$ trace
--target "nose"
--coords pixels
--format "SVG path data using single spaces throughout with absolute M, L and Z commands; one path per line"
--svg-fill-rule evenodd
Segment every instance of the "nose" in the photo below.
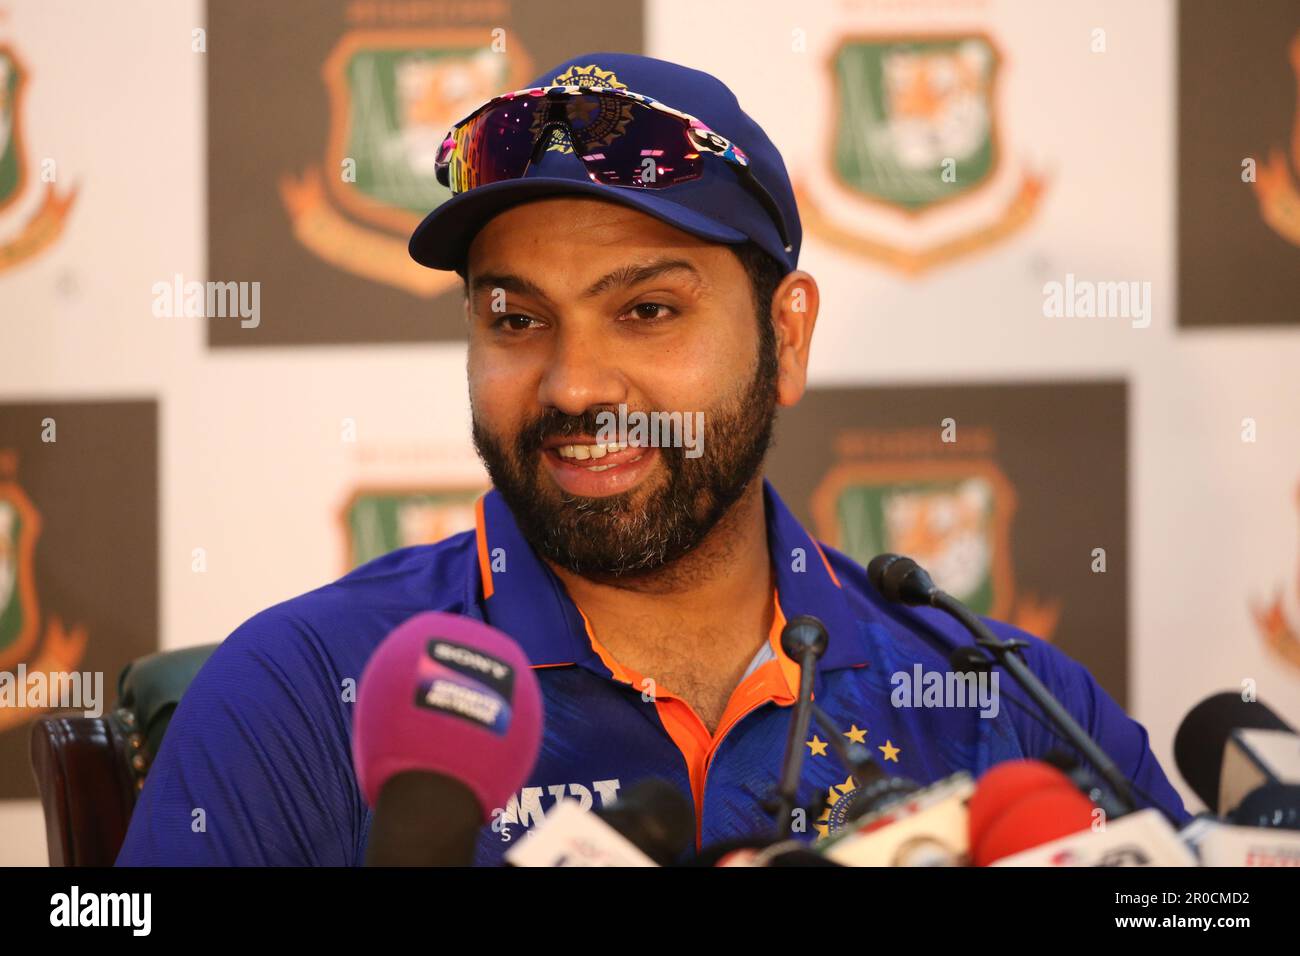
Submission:
M 571 416 L 577 416 L 596 406 L 614 406 L 627 401 L 628 390 L 626 380 L 612 359 L 609 348 L 603 348 L 598 336 L 580 334 L 571 329 L 556 334 L 554 349 L 539 385 L 539 402 Z

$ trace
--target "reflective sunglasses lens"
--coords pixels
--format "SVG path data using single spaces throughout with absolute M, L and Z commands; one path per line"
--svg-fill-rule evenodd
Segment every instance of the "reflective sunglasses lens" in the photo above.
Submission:
M 515 98 L 495 104 L 453 132 L 455 143 L 448 170 L 449 186 L 454 194 L 484 185 L 521 177 L 527 169 L 540 120 L 544 115 L 545 100 L 532 96 Z
M 684 121 L 633 100 L 608 95 L 592 94 L 572 97 L 566 104 L 575 149 L 594 179 L 602 184 L 646 188 L 662 188 L 698 178 L 701 173 L 701 158 L 688 139 Z

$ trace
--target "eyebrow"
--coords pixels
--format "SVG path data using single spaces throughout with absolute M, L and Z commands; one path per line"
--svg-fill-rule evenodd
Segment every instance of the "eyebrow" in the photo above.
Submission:
M 597 280 L 581 293 L 581 298 L 593 298 L 616 288 L 626 288 L 674 272 L 687 273 L 698 284 L 703 278 L 692 262 L 682 259 L 662 259 L 638 265 L 627 265 L 612 271 Z M 539 286 L 525 278 L 514 274 L 488 273 L 476 276 L 470 287 L 473 296 L 484 290 L 502 289 L 509 293 L 531 295 L 549 304 L 549 298 Z
M 614 288 L 626 288 L 658 277 L 666 273 L 675 272 L 689 273 L 697 283 L 703 278 L 691 262 L 681 259 L 663 259 L 640 265 L 628 265 L 612 271 L 599 279 L 582 292 L 582 298 L 591 298 L 602 294 Z
M 472 298 L 477 296 L 480 292 L 500 288 L 509 293 L 530 295 L 549 303 L 549 299 L 541 288 L 525 278 L 510 274 L 499 274 L 487 273 L 475 277 L 470 287 Z

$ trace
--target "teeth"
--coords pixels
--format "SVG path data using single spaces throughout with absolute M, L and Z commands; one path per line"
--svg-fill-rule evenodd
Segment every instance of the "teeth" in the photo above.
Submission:
M 608 443 L 610 444 L 570 445 L 559 446 L 555 449 L 562 459 L 573 461 L 583 461 L 599 459 L 604 457 L 608 454 L 626 450 L 629 446 L 625 443 Z M 605 471 L 618 465 L 613 464 L 597 465 L 593 464 L 584 466 L 586 470 L 593 472 Z M 630 464 L 639 460 L 644 456 L 640 455 L 623 464 Z
M 587 466 L 586 469 L 590 472 L 601 472 L 617 466 L 613 464 L 607 465 L 595 465 Z M 640 460 L 644 456 L 639 456 L 626 463 L 630 464 Z
M 625 450 L 628 446 L 624 443 L 612 443 L 608 444 L 596 444 L 566 445 L 556 448 L 562 458 L 579 460 L 598 459 L 603 457 L 607 454 Z

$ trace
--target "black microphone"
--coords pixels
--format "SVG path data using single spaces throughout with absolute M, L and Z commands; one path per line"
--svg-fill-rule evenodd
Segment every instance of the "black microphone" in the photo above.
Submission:
M 1129 811 L 1121 804 L 1117 803 L 1107 787 L 1103 785 L 1087 767 L 1079 762 L 1074 755 L 1062 749 L 1053 749 L 1042 757 L 1043 762 L 1060 770 L 1089 801 L 1103 810 L 1106 820 L 1114 820 L 1128 815 Z
M 959 601 L 936 586 L 926 571 L 910 558 L 894 554 L 882 554 L 872 559 L 867 568 L 869 580 L 886 601 L 913 606 L 929 606 L 951 615 L 974 636 L 976 645 L 1003 667 L 1072 745 L 1079 749 L 1113 791 L 1117 804 L 1126 810 L 1132 810 L 1134 806 L 1130 782 L 1113 762 L 1033 672 L 1018 653 L 1026 642 L 999 639 L 977 615 Z
M 868 579 L 889 601 L 914 606 L 931 606 L 934 596 L 939 590 L 926 571 L 913 560 L 904 556 L 889 553 L 879 555 L 870 562 L 867 569 Z
M 799 615 L 787 622 L 781 634 L 781 645 L 783 652 L 793 659 L 798 660 L 802 663 L 807 655 L 811 655 L 811 661 L 815 663 L 826 651 L 829 638 L 824 624 L 817 618 L 810 615 Z
M 1300 830 L 1300 784 L 1291 784 L 1272 782 L 1259 787 L 1248 794 L 1228 815 L 1228 820 L 1234 825 L 1275 829 Z
M 1300 761 L 1295 730 L 1261 701 L 1244 701 L 1238 691 L 1225 691 L 1205 699 L 1188 712 L 1176 732 L 1174 743 L 1175 761 L 1183 777 L 1206 806 L 1221 816 L 1228 816 L 1245 796 L 1263 785 L 1276 782 L 1291 783 L 1300 778 Z M 1267 745 L 1270 737 L 1282 743 L 1281 747 Z
M 776 804 L 777 839 L 785 839 L 791 834 L 794 820 L 793 812 L 796 805 L 798 784 L 803 764 L 803 742 L 806 738 L 813 712 L 812 699 L 816 663 L 825 652 L 828 645 L 828 634 L 824 624 L 814 616 L 800 615 L 788 621 L 781 634 L 781 646 L 784 653 L 800 664 L 800 688 L 792 716 L 783 759 Z
M 661 866 L 668 866 L 681 857 L 695 840 L 695 813 L 693 807 L 671 783 L 652 777 L 633 786 L 611 805 L 594 810 L 595 814 Z

